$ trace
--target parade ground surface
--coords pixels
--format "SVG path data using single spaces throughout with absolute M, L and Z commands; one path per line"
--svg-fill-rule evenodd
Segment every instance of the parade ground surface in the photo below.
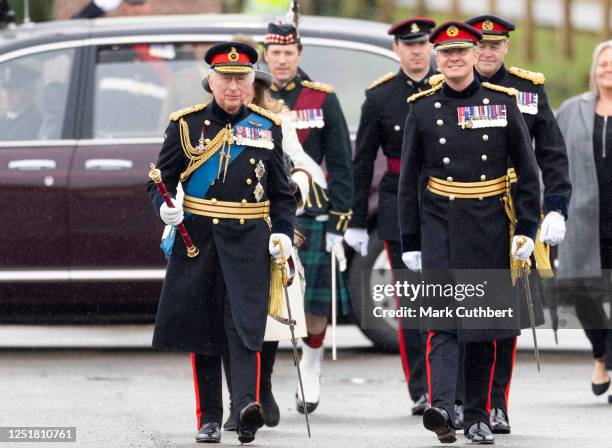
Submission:
M 76 443 L 70 446 L 89 447 L 195 447 L 195 404 L 190 357 L 185 354 L 161 353 L 145 348 L 27 348 L 0 348 L 0 426 L 76 426 Z M 342 341 L 336 362 L 331 361 L 331 351 L 327 350 L 322 383 L 322 401 L 315 413 L 311 415 L 312 439 L 308 440 L 303 415 L 295 413 L 293 397 L 296 381 L 291 352 L 283 349 L 279 354 L 273 378 L 274 391 L 281 410 L 281 422 L 277 428 L 262 428 L 253 446 L 286 447 L 440 447 L 434 435 L 423 428 L 421 418 L 410 416 L 410 403 L 398 356 L 376 352 L 360 339 L 355 327 L 342 326 L 338 336 Z M 612 436 L 611 420 L 612 408 L 603 397 L 594 397 L 590 389 L 592 359 L 582 340 L 575 336 L 574 348 L 559 350 L 543 340 L 542 367 L 539 374 L 527 340 L 518 354 L 510 401 L 510 418 L 513 434 L 497 436 L 497 445 L 512 447 L 609 447 Z M 223 432 L 223 445 L 239 445 L 235 433 Z M 11 443 L 6 446 L 41 447 L 40 443 Z M 569 331 L 560 333 L 560 345 L 569 343 Z M 460 436 L 456 445 L 467 445 L 465 438 Z M 3 327 L 5 334 L 16 331 L 14 327 Z M 131 338 L 124 331 L 122 339 Z M 88 342 L 94 347 L 95 339 Z

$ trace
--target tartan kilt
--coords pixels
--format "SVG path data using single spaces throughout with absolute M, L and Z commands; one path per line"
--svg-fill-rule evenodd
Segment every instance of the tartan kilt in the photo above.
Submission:
M 326 222 L 320 222 L 309 216 L 298 216 L 297 220 L 300 230 L 305 235 L 305 242 L 299 249 L 299 255 L 304 267 L 306 285 L 304 299 L 304 309 L 306 313 L 331 316 L 331 255 L 325 249 L 325 238 Z M 337 270 L 337 315 L 344 316 L 352 313 L 350 297 L 347 287 L 345 274 Z

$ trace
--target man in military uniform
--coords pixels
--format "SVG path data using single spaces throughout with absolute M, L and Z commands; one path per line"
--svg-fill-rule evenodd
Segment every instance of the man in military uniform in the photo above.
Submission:
M 356 151 L 353 167 L 355 183 L 355 196 L 351 226 L 345 234 L 345 241 L 363 256 L 367 255 L 369 238 L 368 233 L 368 202 L 376 158 L 380 146 L 387 159 L 387 170 L 380 183 L 377 226 L 379 238 L 383 240 L 392 269 L 404 269 L 401 253 L 397 212 L 397 196 L 403 129 L 409 106 L 406 99 L 413 94 L 430 88 L 429 78 L 436 73 L 430 66 L 432 46 L 427 37 L 436 24 L 432 19 L 414 18 L 400 22 L 389 29 L 387 33 L 394 36 L 393 49 L 400 59 L 400 70 L 396 73 L 390 73 L 375 81 L 366 91 L 366 99 L 363 105 L 356 143 Z M 427 405 L 424 353 L 425 344 L 419 329 L 402 329 L 400 324 L 398 334 L 402 365 L 411 398 L 415 403 L 412 409 L 412 415 L 422 415 Z
M 398 199 L 402 257 L 410 270 L 438 270 L 453 276 L 456 269 L 508 271 L 511 256 L 526 261 L 532 252 L 539 222 L 539 186 L 537 170 L 527 128 L 517 107 L 515 90 L 479 82 L 474 76 L 475 46 L 482 36 L 478 30 L 461 22 L 451 21 L 438 26 L 430 35 L 436 54 L 437 65 L 445 80 L 431 89 L 412 96 L 404 133 Z M 441 329 L 423 319 L 421 328 L 428 331 L 426 358 L 431 406 L 423 415 L 424 426 L 437 434 L 440 441 L 446 443 L 456 441 L 453 422 L 460 343 L 465 347 L 465 374 L 464 433 L 474 443 L 493 443 L 487 407 L 489 379 L 494 360 L 494 339 L 518 335 L 520 328 L 465 328 L 463 319 L 454 318 L 452 327 Z M 507 171 L 509 158 L 519 174 L 515 202 L 516 217 L 509 215 L 500 200 L 507 192 Z M 509 271 L 506 280 L 495 287 L 511 288 Z M 510 245 L 510 218 L 517 221 Z M 422 188 L 421 179 L 428 181 L 426 189 Z
M 2 68 L 0 72 L 0 141 L 17 140 L 37 140 L 39 129 L 43 119 L 42 113 L 34 101 L 34 96 L 36 92 L 36 81 L 39 75 L 36 71 L 22 64 L 14 63 Z
M 158 162 L 162 180 L 173 195 L 180 180 L 186 193 L 182 205 L 174 201 L 174 209 L 166 205 L 152 181 L 147 186 L 154 208 L 164 223 L 177 226 L 182 220 L 200 254 L 189 257 L 182 239 L 177 238 L 173 245 L 157 314 L 153 342 L 155 348 L 191 352 L 196 393 L 198 442 L 219 442 L 222 415 L 221 356 L 226 349 L 229 354 L 233 412 L 239 440 L 244 443 L 254 440 L 257 429 L 263 425 L 262 409 L 259 400 L 260 353 L 264 336 L 270 290 L 271 254 L 278 260 L 281 256 L 279 240 L 286 257 L 291 251 L 296 205 L 284 170 L 280 120 L 270 112 L 244 102 L 254 80 L 253 65 L 257 60 L 257 52 L 247 45 L 230 42 L 211 46 L 204 59 L 212 67 L 207 79 L 215 98 L 207 105 L 200 104 L 171 114 Z
M 353 186 L 350 135 L 338 99 L 331 86 L 309 80 L 299 66 L 302 50 L 298 32 L 293 25 L 270 23 L 265 40 L 264 57 L 275 80 L 271 90 L 272 96 L 283 100 L 292 111 L 299 140 L 307 154 L 319 164 L 324 162 L 330 179 L 328 187 L 312 182 L 304 214 L 298 218 L 298 224 L 305 237 L 305 243 L 300 249 L 300 255 L 305 271 L 306 290 L 304 299 L 308 337 L 303 338 L 301 366 L 306 404 L 296 394 L 296 407 L 301 413 L 306 405 L 311 413 L 318 405 L 320 394 L 320 376 L 323 353 L 323 342 L 331 307 L 331 262 L 329 252 L 337 245 L 341 244 L 352 213 L 350 209 L 353 199 Z M 338 272 L 337 279 L 338 315 L 347 315 L 351 312 L 349 295 L 342 275 Z
M 539 244 L 557 245 L 563 240 L 565 233 L 565 224 L 572 189 L 569 177 L 567 154 L 563 138 L 552 111 L 544 87 L 544 76 L 540 73 L 530 72 L 516 67 L 506 68 L 503 62 L 508 51 L 510 32 L 516 28 L 513 24 L 501 18 L 491 15 L 482 15 L 465 21 L 480 31 L 484 36 L 477 46 L 476 75 L 480 80 L 507 87 L 514 88 L 519 91 L 518 105 L 527 125 L 531 138 L 535 143 L 535 156 L 542 175 L 544 185 L 543 206 L 544 216 L 539 237 Z M 509 433 L 508 400 L 516 348 L 516 338 L 496 340 L 496 355 L 495 370 L 491 395 L 491 421 L 493 433 Z M 534 269 L 530 279 L 530 284 L 534 285 L 533 297 L 540 297 L 540 277 Z M 523 328 L 530 326 L 526 310 L 521 315 L 524 321 Z M 543 323 L 543 313 L 540 313 L 540 324 Z

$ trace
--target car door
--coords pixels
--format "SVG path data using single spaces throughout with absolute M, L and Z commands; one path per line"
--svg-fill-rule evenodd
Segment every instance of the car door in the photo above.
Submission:
M 68 48 L 54 51 L 19 51 L 20 57 L 14 57 L 9 53 L 0 56 L 0 190 L 2 194 L 2 230 L 0 234 L 0 301 L 3 305 L 50 299 L 49 292 L 52 287 L 60 299 L 67 299 L 70 294 L 68 290 L 67 189 L 70 168 L 75 145 L 71 131 L 73 118 L 70 105 L 75 95 L 76 50 Z

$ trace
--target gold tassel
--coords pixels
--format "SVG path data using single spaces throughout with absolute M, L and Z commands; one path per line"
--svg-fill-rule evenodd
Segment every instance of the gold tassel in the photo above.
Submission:
M 273 257 L 271 257 L 270 266 L 271 270 L 270 287 L 268 314 L 271 316 L 275 316 L 279 317 L 282 316 L 283 308 L 283 276 L 278 264 Z

